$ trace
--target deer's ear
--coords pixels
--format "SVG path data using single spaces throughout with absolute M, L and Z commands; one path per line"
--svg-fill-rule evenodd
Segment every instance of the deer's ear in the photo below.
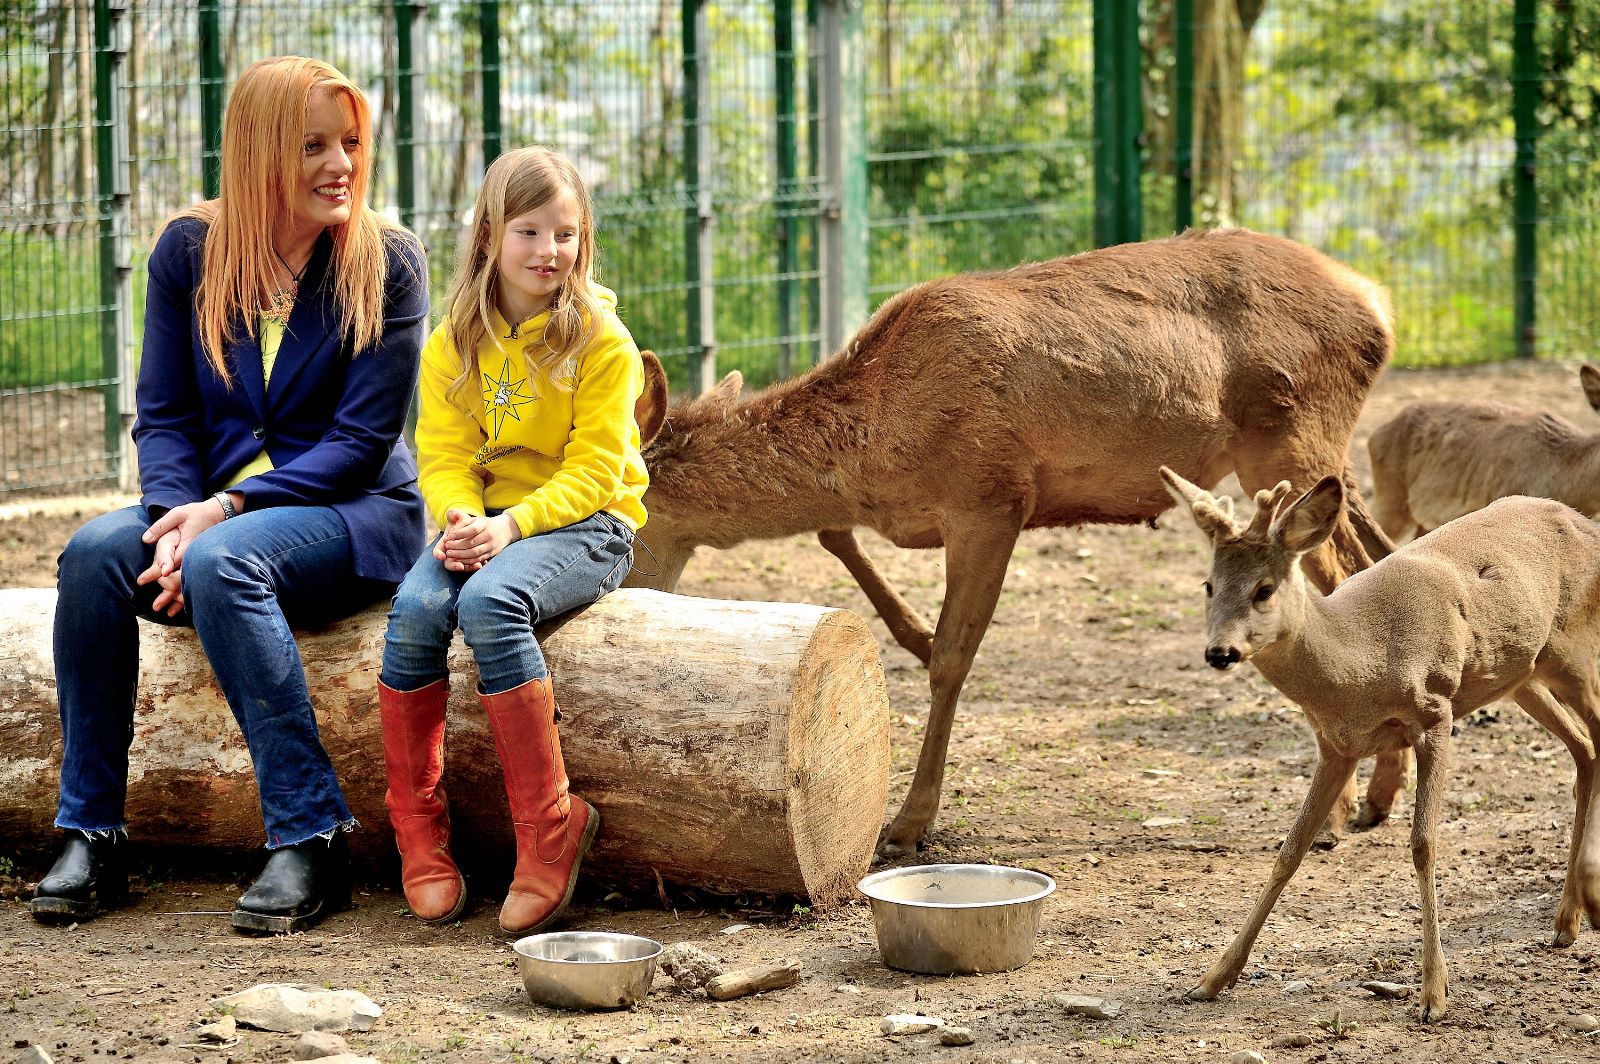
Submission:
M 716 386 L 706 393 L 705 399 L 716 404 L 727 405 L 737 400 L 742 390 L 743 381 L 742 374 L 736 370 L 727 373 Z
M 1600 370 L 1593 365 L 1585 364 L 1580 369 L 1580 379 L 1587 399 L 1592 408 L 1600 412 Z
M 1211 542 L 1235 532 L 1232 516 L 1232 500 L 1228 498 L 1218 499 L 1210 493 L 1177 474 L 1168 467 L 1162 466 L 1159 471 L 1166 490 L 1179 505 L 1188 511 L 1205 538 Z
M 1344 500 L 1344 488 L 1340 478 L 1329 475 L 1283 510 L 1272 523 L 1268 534 L 1280 541 L 1286 549 L 1295 554 L 1302 554 L 1319 546 L 1332 534 L 1340 518 Z
M 666 375 L 659 358 L 653 350 L 642 350 L 640 354 L 644 373 L 643 391 L 635 403 L 634 416 L 639 428 L 641 448 L 647 446 L 659 433 L 666 419 L 668 398 L 668 385 Z

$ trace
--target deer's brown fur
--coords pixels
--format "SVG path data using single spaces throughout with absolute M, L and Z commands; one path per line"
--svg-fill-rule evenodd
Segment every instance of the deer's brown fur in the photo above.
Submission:
M 1567 946 L 1577 936 L 1583 914 L 1600 927 L 1600 802 L 1596 802 L 1594 764 L 1600 730 L 1600 529 L 1563 503 L 1515 496 L 1446 524 L 1347 581 L 1324 599 L 1309 594 L 1300 575 L 1300 557 L 1334 530 L 1344 500 L 1341 481 L 1329 477 L 1294 501 L 1288 484 L 1257 494 L 1258 520 L 1246 529 L 1208 492 L 1163 469 L 1174 498 L 1186 504 L 1213 548 L 1207 611 L 1207 661 L 1221 669 L 1247 659 L 1281 692 L 1301 706 L 1317 737 L 1319 757 L 1305 801 L 1278 854 L 1270 880 L 1239 934 L 1189 997 L 1209 1001 L 1236 981 L 1257 935 L 1359 758 L 1408 747 L 1416 752 L 1418 776 L 1411 845 L 1421 897 L 1423 935 L 1421 1017 L 1426 1022 L 1445 1014 L 1448 986 L 1439 938 L 1434 877 L 1437 839 L 1454 720 L 1489 702 L 1510 697 L 1565 744 L 1577 764 L 1576 805 L 1565 886 L 1555 915 L 1555 946 Z
M 1585 432 L 1559 416 L 1487 402 L 1422 402 L 1411 404 L 1372 434 L 1368 444 L 1374 479 L 1373 514 L 1389 535 L 1398 541 L 1412 538 L 1504 496 L 1523 495 L 1557 499 L 1592 517 L 1600 515 L 1600 432 Z M 1600 410 L 1600 370 L 1585 364 L 1578 373 L 1587 399 L 1593 409 Z
M 1389 303 L 1382 287 L 1300 244 L 1242 230 L 1221 230 L 1117 247 L 994 273 L 962 275 L 920 284 L 888 300 L 842 352 L 799 377 L 741 400 L 737 374 L 701 398 L 675 410 L 645 455 L 651 476 L 643 538 L 658 565 L 637 583 L 671 590 L 695 548 L 813 531 L 852 571 L 899 641 L 929 664 L 932 706 L 911 794 L 883 840 L 890 851 L 915 845 L 936 813 L 955 702 L 992 615 L 1016 537 L 1024 528 L 1151 521 L 1171 504 L 1155 471 L 1164 463 L 1209 486 L 1235 470 L 1248 490 L 1286 480 L 1309 485 L 1329 474 L 1348 476 L 1346 450 L 1364 399 L 1393 351 Z M 850 533 L 855 526 L 871 527 L 900 547 L 946 548 L 947 586 L 936 628 L 927 624 L 879 576 Z M 1329 590 L 1390 546 L 1358 503 L 1306 565 L 1314 582 Z M 1386 794 L 1368 797 L 1386 811 L 1399 775 L 1388 773 Z

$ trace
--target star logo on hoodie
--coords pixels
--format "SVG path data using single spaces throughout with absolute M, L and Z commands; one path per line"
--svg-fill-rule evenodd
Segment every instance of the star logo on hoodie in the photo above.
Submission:
M 492 438 L 497 439 L 507 418 L 521 421 L 519 409 L 538 398 L 528 390 L 527 380 L 513 381 L 509 357 L 507 358 L 498 376 L 492 378 L 486 373 L 482 374 L 483 384 L 482 391 L 485 407 L 485 417 L 491 425 Z

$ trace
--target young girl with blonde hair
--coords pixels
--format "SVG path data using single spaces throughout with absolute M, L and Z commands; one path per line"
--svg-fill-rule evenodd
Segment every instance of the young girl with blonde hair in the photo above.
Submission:
M 647 481 L 632 409 L 644 386 L 640 352 L 617 316 L 615 295 L 593 280 L 594 222 L 588 191 L 570 160 L 547 148 L 528 148 L 501 155 L 486 172 L 462 246 L 447 314 L 422 351 L 419 445 L 422 494 L 443 532 L 406 575 L 390 613 L 379 688 L 389 786 L 386 798 L 401 857 L 404 894 L 415 916 L 433 924 L 457 919 L 466 904 L 464 882 L 449 853 L 448 809 L 441 782 L 448 681 L 445 655 L 458 625 L 477 662 L 479 697 L 491 725 L 514 824 L 517 855 L 514 876 L 498 920 L 506 933 L 525 934 L 547 925 L 565 909 L 600 820 L 592 805 L 570 794 L 556 727 L 556 705 L 547 665 L 534 634 L 534 626 L 599 598 L 618 586 L 630 568 L 634 533 L 646 520 L 641 500 Z
M 320 739 L 291 624 L 323 623 L 390 596 L 423 542 L 425 522 L 414 461 L 401 437 L 427 318 L 426 268 L 417 241 L 366 207 L 373 160 L 370 108 L 360 89 L 326 62 L 288 55 L 252 64 L 233 87 L 224 122 L 220 197 L 184 212 L 164 228 L 151 253 L 134 431 L 143 496 L 139 504 L 97 518 L 76 531 L 61 557 L 53 644 L 64 744 L 56 825 L 66 834 L 60 858 L 38 886 L 30 909 L 41 921 L 76 922 L 127 901 L 127 839 L 124 815 L 138 667 L 139 619 L 193 627 L 245 738 L 255 770 L 268 851 L 267 865 L 233 911 L 233 926 L 249 933 L 291 932 L 313 925 L 348 900 L 349 874 L 344 832 L 355 825 Z

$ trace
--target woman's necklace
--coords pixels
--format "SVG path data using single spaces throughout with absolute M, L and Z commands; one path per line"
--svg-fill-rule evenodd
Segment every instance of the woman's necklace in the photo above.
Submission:
M 298 272 L 293 269 L 274 245 L 274 254 L 290 276 L 290 283 L 272 295 L 270 305 L 263 309 L 263 316 L 280 327 L 287 328 L 289 317 L 298 295 L 299 284 L 309 265 L 309 258 Z

